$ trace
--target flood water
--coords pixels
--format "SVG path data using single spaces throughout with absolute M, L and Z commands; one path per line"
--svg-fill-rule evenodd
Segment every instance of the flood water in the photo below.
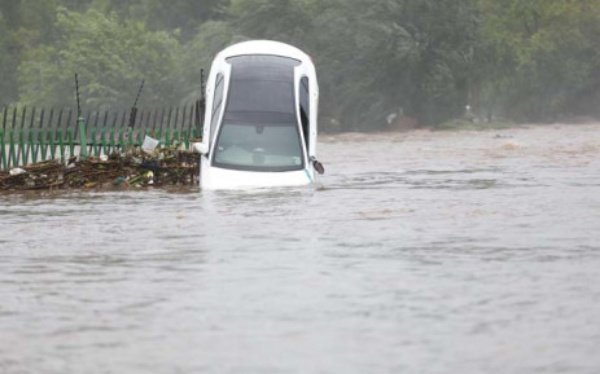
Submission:
M 416 132 L 368 135 L 352 134 L 322 137 L 319 152 L 327 171 L 317 187 L 249 192 L 135 191 L 27 196 L 0 196 L 0 373 L 541 373 L 600 373 L 600 124 L 552 126 L 481 132 Z

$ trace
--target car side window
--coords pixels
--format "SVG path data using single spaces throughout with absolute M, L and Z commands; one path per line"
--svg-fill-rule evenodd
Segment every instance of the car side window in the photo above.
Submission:
M 211 124 L 210 138 L 212 139 L 215 135 L 215 134 L 223 105 L 224 80 L 224 75 L 219 73 L 216 78 L 215 88 L 214 92 L 212 113 Z
M 300 107 L 300 114 L 302 129 L 306 145 L 307 152 L 310 154 L 309 144 L 310 128 L 310 108 L 309 81 L 308 77 L 302 77 L 300 83 L 300 89 L 299 97 Z

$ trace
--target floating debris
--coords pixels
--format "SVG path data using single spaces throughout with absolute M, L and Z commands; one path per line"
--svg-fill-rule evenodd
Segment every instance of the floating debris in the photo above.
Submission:
M 0 191 L 9 192 L 37 190 L 95 189 L 118 188 L 132 188 L 174 186 L 194 186 L 198 184 L 199 166 L 200 155 L 195 152 L 182 149 L 178 146 L 162 148 L 155 148 L 150 152 L 138 146 L 127 149 L 123 152 L 116 152 L 98 157 L 78 158 L 73 157 L 69 159 L 66 165 L 57 160 L 45 161 L 12 169 L 8 172 L 0 172 Z

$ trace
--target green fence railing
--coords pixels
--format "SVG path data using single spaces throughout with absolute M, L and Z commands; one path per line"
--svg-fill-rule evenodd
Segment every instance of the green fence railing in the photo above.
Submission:
M 85 133 L 81 133 L 77 124 L 77 113 L 70 109 L 50 110 L 31 108 L 5 108 L 0 113 L 0 170 L 7 170 L 13 167 L 54 159 L 65 160 L 86 153 L 91 156 L 107 155 L 115 151 L 121 150 L 128 146 L 141 145 L 146 135 L 159 140 L 164 145 L 171 145 L 175 143 L 183 143 L 188 148 L 190 141 L 201 138 L 203 110 L 198 103 L 194 105 L 163 109 L 139 110 L 133 121 L 130 121 L 130 111 L 117 111 L 89 112 L 83 114 Z

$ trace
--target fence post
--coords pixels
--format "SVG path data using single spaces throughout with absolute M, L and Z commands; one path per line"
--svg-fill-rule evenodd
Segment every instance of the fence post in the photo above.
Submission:
M 80 158 L 85 160 L 88 156 L 87 143 L 87 136 L 86 123 L 83 117 L 80 116 L 78 119 L 79 142 L 80 144 Z

